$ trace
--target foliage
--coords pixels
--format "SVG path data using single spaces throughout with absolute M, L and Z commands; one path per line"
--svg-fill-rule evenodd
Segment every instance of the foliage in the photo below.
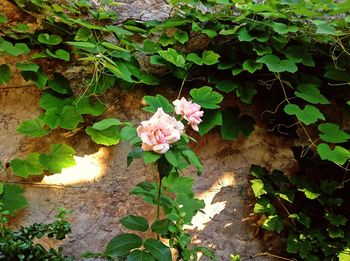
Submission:
M 0 211 L 0 255 L 0 259 L 5 260 L 50 260 L 63 261 L 73 260 L 73 257 L 64 256 L 62 253 L 62 248 L 54 249 L 55 248 L 46 249 L 39 243 L 35 240 L 46 237 L 61 240 L 71 231 L 69 224 L 66 220 L 65 217 L 68 212 L 63 209 L 60 209 L 60 213 L 56 216 L 57 220 L 48 224 L 34 224 L 27 227 L 22 227 L 16 231 L 6 227 L 6 223 L 8 222 L 7 216 L 9 212 L 1 206 Z
M 136 85 L 164 85 L 170 81 L 179 82 L 179 97 L 184 88 L 188 88 L 192 101 L 201 105 L 204 111 L 203 121 L 199 125 L 199 134 L 204 135 L 213 129 L 219 129 L 223 140 L 233 140 L 248 136 L 254 129 L 251 103 L 263 108 L 265 124 L 282 134 L 280 127 L 287 126 L 286 133 L 301 137 L 307 136 L 300 154 L 315 153 L 309 160 L 317 163 L 312 171 L 323 173 L 322 165 L 335 166 L 329 174 L 337 173 L 341 169 L 348 173 L 348 164 L 350 159 L 348 126 L 332 114 L 333 107 L 340 107 L 346 118 L 349 113 L 349 42 L 350 4 L 346 1 L 268 1 L 192 0 L 185 1 L 169 0 L 173 7 L 173 16 L 163 21 L 126 21 L 119 25 L 110 25 L 117 15 L 107 9 L 104 0 L 96 11 L 88 0 L 70 1 L 60 4 L 47 0 L 14 0 L 17 5 L 31 15 L 43 21 L 44 27 L 32 33 L 25 24 L 12 25 L 7 14 L 0 14 L 0 54 L 17 57 L 25 57 L 25 63 L 17 63 L 16 68 L 26 81 L 33 83 L 41 90 L 40 107 L 43 111 L 37 118 L 25 120 L 17 129 L 19 133 L 35 138 L 47 136 L 57 129 L 63 129 L 68 137 L 84 131 L 95 143 L 110 146 L 125 140 L 134 146 L 126 159 L 129 166 L 134 159 L 142 158 L 145 164 L 157 164 L 162 185 L 154 183 L 139 185 L 132 192 L 143 197 L 145 201 L 162 208 L 166 218 L 164 223 L 149 224 L 135 216 L 121 220 L 128 229 L 158 229 L 159 237 L 173 238 L 169 246 L 176 248 L 183 259 L 196 258 L 195 249 L 188 250 L 189 238 L 182 228 L 203 205 L 193 197 L 188 185 L 194 181 L 178 174 L 190 164 L 196 167 L 198 174 L 202 173 L 203 165 L 188 144 L 191 138 L 185 135 L 163 155 L 141 150 L 141 143 L 133 124 L 104 116 L 107 107 L 103 99 L 105 93 L 116 86 L 131 90 Z M 306 260 L 316 260 L 336 256 L 341 260 L 346 260 L 349 247 L 344 243 L 348 233 L 343 229 L 347 213 L 338 214 L 343 196 L 325 199 L 333 182 L 344 185 L 337 175 L 325 178 L 324 190 L 309 185 L 313 180 L 307 176 L 301 185 L 287 180 L 277 171 L 270 174 L 281 180 L 281 184 L 269 179 L 265 172 L 254 166 L 253 192 L 258 199 L 253 211 L 267 215 L 263 228 L 272 231 L 289 231 L 288 251 Z M 57 172 L 74 164 L 74 149 L 64 144 L 52 144 L 50 148 L 11 160 L 10 167 L 16 175 L 23 178 Z M 304 230 L 317 224 L 301 210 L 290 215 L 286 225 L 270 198 L 285 200 L 293 210 L 299 208 L 294 200 L 302 194 L 311 206 L 318 201 L 322 219 L 314 234 L 307 234 Z M 168 258 L 168 246 L 164 247 L 158 239 L 141 241 L 130 235 L 135 243 L 121 252 L 131 260 Z M 80 88 L 73 87 L 68 79 L 58 72 L 50 72 L 43 61 L 66 63 L 70 62 L 89 64 L 93 70 L 80 84 Z M 0 183 L 0 202 L 12 212 L 26 206 L 19 187 Z M 145 96 L 145 111 L 154 113 L 161 106 L 167 114 L 175 110 L 165 96 Z M 8 84 L 15 67 L 0 63 L 0 84 Z M 161 68 L 164 73 L 155 75 L 142 66 L 142 56 L 151 67 Z M 203 45 L 193 49 L 197 36 Z M 157 196 L 157 190 L 163 195 L 162 202 Z M 186 187 L 186 192 L 178 190 L 182 186 Z M 136 250 L 141 244 L 145 249 Z

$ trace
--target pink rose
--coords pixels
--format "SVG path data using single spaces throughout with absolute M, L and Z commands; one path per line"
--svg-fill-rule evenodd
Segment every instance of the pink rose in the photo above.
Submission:
M 201 106 L 198 104 L 191 101 L 187 101 L 184 97 L 180 99 L 182 100 L 176 99 L 173 103 L 175 107 L 175 112 L 178 114 L 183 116 L 185 120 L 187 120 L 191 126 L 193 130 L 198 131 L 198 124 L 202 122 L 201 117 L 203 116 L 204 112 L 200 110 Z
M 162 154 L 167 152 L 170 148 L 169 144 L 171 144 L 179 140 L 181 135 L 184 131 L 184 125 L 179 121 L 164 112 L 162 108 L 158 108 L 157 112 L 147 121 L 142 121 L 140 126 L 137 129 L 137 135 L 141 138 L 142 144 L 142 149 L 145 151 L 153 151 Z

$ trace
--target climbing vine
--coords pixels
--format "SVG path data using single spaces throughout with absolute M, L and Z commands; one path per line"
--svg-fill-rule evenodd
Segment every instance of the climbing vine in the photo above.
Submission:
M 30 82 L 42 91 L 39 103 L 42 113 L 38 117 L 22 122 L 16 130 L 21 134 L 35 138 L 47 136 L 57 129 L 64 130 L 70 137 L 85 132 L 96 144 L 109 146 L 128 141 L 133 146 L 126 160 L 129 166 L 134 159 L 142 158 L 145 164 L 156 164 L 159 174 L 157 182 L 142 182 L 131 191 L 159 209 L 156 220 L 151 224 L 142 217 L 130 215 L 120 221 L 126 228 L 143 232 L 152 230 L 158 237 L 143 240 L 136 234 L 117 235 L 108 245 L 104 253 L 88 253 L 87 256 L 101 256 L 107 258 L 126 257 L 130 260 L 171 260 L 170 247 L 176 249 L 179 259 L 191 260 L 199 251 L 215 260 L 214 255 L 205 247 L 190 247 L 190 236 L 182 229 L 203 206 L 203 202 L 195 198 L 192 191 L 193 179 L 181 174 L 188 165 L 194 165 L 200 175 L 204 167 L 189 145 L 193 139 L 184 131 L 179 131 L 178 139 L 162 137 L 169 142 L 147 143 L 144 138 L 150 136 L 135 128 L 138 124 L 104 116 L 108 108 L 103 98 L 105 93 L 117 87 L 131 91 L 138 86 L 164 86 L 170 80 L 178 85 L 178 100 L 173 104 L 161 95 L 144 96 L 145 111 L 158 115 L 168 115 L 171 119 L 188 124 L 202 136 L 217 128 L 224 140 L 235 140 L 242 136 L 247 137 L 254 129 L 255 120 L 252 116 L 252 104 L 262 108 L 260 117 L 265 127 L 276 135 L 298 137 L 300 145 L 293 148 L 301 169 L 291 180 L 278 171 L 272 171 L 253 166 L 252 190 L 257 199 L 253 212 L 267 216 L 261 228 L 286 235 L 288 253 L 304 260 L 349 260 L 349 232 L 346 227 L 347 219 L 345 192 L 348 186 L 349 140 L 350 81 L 349 68 L 350 4 L 345 1 L 279 1 L 269 0 L 259 4 L 253 1 L 227 0 L 202 0 L 168 1 L 173 7 L 168 19 L 161 21 L 144 21 L 128 20 L 113 24 L 117 18 L 116 13 L 107 9 L 114 1 L 101 1 L 99 8 L 94 8 L 90 1 L 82 0 L 59 4 L 49 0 L 14 0 L 17 7 L 40 26 L 34 29 L 15 20 L 9 14 L 0 14 L 0 55 L 18 57 L 17 64 L 0 64 L 0 82 L 6 90 L 13 74 L 18 71 L 26 82 Z M 22 178 L 49 173 L 59 173 L 64 168 L 74 165 L 75 150 L 70 146 L 68 137 L 65 144 L 54 143 L 23 158 L 4 159 L 1 171 L 9 171 Z M 1 210 L 10 215 L 27 205 L 19 186 L 3 182 L 0 186 Z M 79 83 L 61 71 L 48 68 L 59 63 L 66 65 L 84 65 L 88 70 L 80 75 Z M 321 220 L 297 204 L 296 198 L 316 207 Z M 128 242 L 128 246 L 120 249 L 120 241 Z M 159 238 L 170 239 L 167 246 Z M 339 109 L 340 115 L 334 115 L 334 108 Z M 185 88 L 190 95 L 183 98 Z M 280 212 L 276 204 L 283 209 L 284 217 Z M 188 109 L 179 109 L 179 103 Z M 165 218 L 160 220 L 160 210 Z

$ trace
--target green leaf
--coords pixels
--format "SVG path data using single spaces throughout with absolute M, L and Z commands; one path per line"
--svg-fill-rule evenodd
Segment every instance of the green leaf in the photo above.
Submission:
M 216 88 L 221 91 L 227 93 L 229 93 L 236 89 L 239 85 L 238 82 L 237 82 L 230 80 L 216 80 L 215 83 L 216 83 L 215 88 Z
M 202 58 L 195 53 L 189 53 L 186 58 L 186 60 L 187 60 L 201 66 L 202 64 L 203 66 Z
M 272 21 L 271 26 L 275 32 L 277 32 L 279 34 L 286 34 L 290 32 L 294 33 L 298 31 L 298 27 L 295 25 L 287 25 L 283 23 L 273 22 Z
M 142 147 L 136 146 L 128 153 L 127 158 L 127 167 L 129 167 L 134 159 L 140 158 L 142 157 L 144 152 L 141 148 Z
M 17 63 L 16 66 L 21 72 L 25 72 L 23 71 L 30 72 L 39 72 L 37 71 L 41 68 L 40 67 L 38 64 L 30 63 L 29 64 L 25 63 Z
M 285 56 L 290 60 L 296 61 L 294 62 L 296 63 L 300 63 L 300 61 L 303 65 L 313 67 L 315 66 L 315 63 L 311 55 L 304 46 L 288 46 L 284 51 Z
M 0 14 L 0 24 L 5 23 L 9 22 L 8 21 L 7 16 L 3 14 Z
M 73 154 L 75 154 L 75 150 L 69 146 L 64 144 L 53 144 L 51 145 L 50 146 L 50 154 L 40 154 L 39 160 L 42 165 L 48 170 L 52 173 L 60 173 L 62 169 L 63 168 L 67 168 L 72 166 L 76 164 L 74 157 L 73 159 Z
M 300 214 L 294 213 L 289 215 L 289 218 L 295 219 L 296 220 L 301 224 L 308 228 L 310 228 L 311 221 L 310 217 L 305 214 L 302 212 L 298 213 Z
M 239 112 L 236 108 L 230 107 L 228 107 L 223 111 L 222 116 L 222 120 L 221 135 L 223 139 L 228 140 L 235 140 L 240 136 L 238 135 L 242 134 L 247 137 L 254 129 L 254 120 L 250 117 L 246 115 L 239 117 Z
M 177 159 L 175 154 L 170 150 L 168 150 L 164 155 L 166 159 L 172 166 L 177 167 L 178 165 Z
M 251 170 L 251 174 L 255 177 L 259 178 L 263 178 L 265 176 L 269 174 L 267 170 L 267 169 L 257 165 L 252 165 Z
M 296 115 L 297 119 L 304 123 L 304 124 L 309 125 L 316 122 L 320 119 L 321 120 L 325 120 L 325 118 L 323 114 L 319 111 L 319 109 L 313 106 L 309 105 L 306 105 L 303 110 L 297 105 L 293 104 L 289 104 L 284 107 L 284 111 L 289 115 Z
M 159 94 L 155 95 L 157 96 L 146 96 L 144 97 L 144 101 L 148 106 L 143 108 L 143 110 L 153 113 L 155 113 L 156 112 L 158 108 L 163 108 L 163 111 L 167 113 L 172 113 L 174 110 L 174 108 L 172 104 L 163 96 Z
M 41 96 L 39 104 L 42 109 L 47 110 L 52 109 L 56 109 L 60 111 L 66 106 L 70 106 L 73 105 L 73 98 L 70 98 L 62 99 L 57 96 L 56 96 L 49 92 L 43 92 L 43 93 Z
M 330 102 L 326 97 L 322 95 L 316 85 L 312 84 L 302 84 L 298 85 L 298 91 L 295 91 L 295 95 L 300 98 L 308 102 L 315 104 L 330 104 Z
M 157 53 L 162 50 L 161 46 L 157 43 L 148 39 L 143 42 L 143 51 L 147 52 L 148 53 Z
M 198 176 L 199 175 L 201 175 L 203 171 L 203 166 L 200 160 L 195 153 L 191 150 L 183 150 L 182 153 L 185 157 L 192 165 L 196 167 Z
M 241 101 L 242 101 L 248 104 L 251 104 L 253 98 L 256 93 L 257 95 L 257 91 L 255 86 L 254 83 L 250 82 L 244 82 L 243 86 L 242 84 L 238 85 L 236 91 L 237 97 L 239 97 Z
M 324 77 L 325 77 L 332 80 L 339 81 L 350 82 L 350 74 L 345 70 L 343 70 L 337 67 L 336 67 L 333 63 L 326 66 L 325 67 L 326 73 L 325 71 Z
M 20 177 L 27 178 L 31 175 L 42 175 L 44 170 L 44 168 L 41 164 L 39 160 L 40 154 L 38 153 L 31 153 L 33 154 L 29 154 L 25 160 L 17 159 L 15 159 L 10 162 L 10 166 L 15 174 Z
M 335 28 L 326 21 L 314 20 L 315 21 L 311 21 L 316 25 L 317 28 L 316 33 L 319 34 L 336 35 L 337 35 L 337 32 Z
M 202 117 L 202 121 L 199 125 L 199 133 L 202 137 L 204 135 L 216 126 L 221 126 L 222 124 L 222 114 L 220 110 L 205 110 L 204 116 Z
M 145 164 L 148 164 L 156 162 L 161 156 L 161 154 L 156 153 L 148 151 L 145 151 L 143 154 L 143 159 Z
M 65 106 L 61 112 L 57 109 L 50 109 L 45 112 L 45 121 L 48 126 L 53 129 L 59 127 L 60 127 L 64 129 L 72 130 L 76 129 L 79 124 L 80 123 L 84 121 L 84 120 L 81 115 L 77 112 L 75 107 L 73 106 Z
M 211 87 L 205 86 L 204 87 L 191 89 L 190 94 L 194 100 L 194 102 L 199 104 L 200 105 L 204 108 L 209 109 L 214 109 L 219 108 L 221 107 L 217 104 L 219 103 L 223 100 L 223 96 L 219 93 L 214 91 Z
M 322 143 L 317 146 L 317 151 L 320 156 L 322 160 L 328 160 L 340 165 L 343 165 L 346 161 L 350 159 L 350 151 L 340 146 L 335 146 L 333 150 L 327 144 L 323 143 Z
M 109 256 L 116 257 L 123 256 L 127 255 L 130 251 L 136 248 L 138 248 L 142 246 L 142 239 L 138 236 L 134 234 L 122 234 L 113 238 L 108 244 L 104 252 L 104 255 Z
M 39 65 L 35 64 L 23 64 L 17 63 L 16 65 L 19 70 L 20 70 L 23 77 L 26 81 L 32 81 L 36 84 L 39 89 L 43 89 L 45 86 L 48 80 L 48 78 L 47 76 L 40 67 Z
M 160 241 L 152 238 L 148 238 L 143 242 L 143 246 L 149 251 L 156 260 L 167 261 L 171 261 L 172 259 L 172 257 L 170 249 Z
M 216 53 L 215 52 L 210 50 L 207 50 L 202 53 L 202 59 L 203 64 L 207 65 L 211 65 L 215 64 L 219 62 L 220 55 Z
M 274 231 L 278 233 L 280 233 L 283 229 L 284 228 L 283 221 L 278 215 L 270 215 L 264 222 L 262 226 L 261 227 L 269 231 Z
M 81 42 L 88 41 L 91 37 L 92 39 L 92 33 L 90 29 L 86 28 L 82 27 L 84 28 L 80 28 L 75 35 L 74 40 L 79 41 L 83 41 Z
M 178 174 L 171 172 L 168 177 L 163 178 L 162 183 L 165 188 L 169 191 L 171 192 L 180 194 L 181 193 L 192 193 L 193 179 L 192 177 L 180 176 Z
M 127 257 L 127 261 L 155 261 L 155 260 L 151 254 L 145 251 L 137 250 L 133 250 Z
M 133 35 L 135 34 L 121 27 L 111 25 L 107 25 L 109 26 L 106 26 L 106 30 L 107 29 L 112 32 L 116 34 L 118 37 L 119 35 L 124 36 L 122 35 L 129 36 Z
M 341 130 L 339 125 L 332 123 L 325 123 L 318 125 L 318 130 L 324 134 L 320 134 L 320 138 L 324 141 L 331 143 L 343 143 L 350 139 L 350 135 L 347 133 Z
M 318 193 L 311 190 L 313 189 L 309 188 L 301 188 L 303 189 L 298 189 L 298 191 L 304 192 L 304 193 L 306 197 L 307 198 L 311 200 L 315 200 L 316 199 L 321 195 Z
M 87 127 L 85 131 L 92 139 L 95 143 L 104 145 L 109 146 L 114 145 L 119 143 L 120 137 L 119 129 L 122 124 L 119 120 L 115 119 L 105 119 L 101 121 L 94 124 L 90 127 Z
M 337 227 L 346 225 L 347 221 L 347 218 L 345 216 L 341 215 L 334 214 L 328 213 L 326 213 L 325 216 L 326 219 L 333 225 Z
M 16 130 L 20 133 L 24 135 L 27 135 L 33 137 L 40 137 L 45 136 L 50 133 L 50 130 L 46 128 L 45 127 L 46 124 L 42 117 L 37 117 L 39 118 L 24 121 L 21 124 Z
M 348 248 L 344 249 L 343 251 L 339 252 L 338 256 L 338 260 L 341 261 L 349 261 L 350 259 L 350 249 Z
M 3 211 L 9 211 L 10 216 L 14 216 L 16 211 L 17 211 L 24 208 L 28 205 L 26 200 L 24 196 L 23 195 L 24 190 L 19 186 L 10 184 L 3 184 L 3 192 L 0 196 L 0 203 L 2 204 L 1 209 Z
M 48 86 L 53 90 L 58 93 L 63 94 L 71 94 L 73 93 L 71 89 L 70 82 L 67 78 L 62 75 L 58 73 L 54 73 L 54 77 L 53 79 L 48 81 Z
M 258 198 L 262 195 L 267 194 L 267 192 L 264 187 L 264 182 L 260 179 L 255 179 L 250 181 L 253 184 L 251 185 L 254 195 L 256 195 L 254 196 Z
M 152 231 L 161 235 L 165 235 L 169 234 L 169 227 L 173 225 L 174 225 L 173 222 L 168 219 L 164 219 L 162 220 L 157 220 L 153 223 L 151 227 Z
M 30 53 L 30 49 L 28 48 L 27 44 L 23 43 L 17 43 L 13 45 L 13 44 L 0 38 L 0 53 L 3 52 L 9 55 L 14 56 L 16 57 L 21 55 Z
M 54 58 L 60 59 L 66 61 L 70 61 L 70 53 L 62 49 L 59 49 L 54 52 L 56 53 L 52 53 L 48 48 L 46 51 L 48 55 L 49 55 Z
M 1 64 L 0 67 L 0 84 L 4 84 L 8 82 L 11 78 L 11 73 L 10 68 L 9 66 L 5 64 Z
M 189 37 L 186 31 L 183 31 L 179 30 L 175 32 L 174 37 L 176 40 L 182 44 L 186 43 L 189 39 Z
M 135 137 L 137 134 L 136 129 L 134 127 L 128 126 L 126 126 L 122 128 L 120 132 L 120 137 L 122 141 L 126 141 L 131 139 Z
M 295 62 L 289 59 L 284 59 L 282 60 L 278 57 L 274 55 L 270 54 L 266 55 L 264 55 L 264 56 L 256 60 L 256 62 L 265 64 L 271 72 L 285 72 L 295 73 L 298 69 L 298 68 L 295 64 Z
M 246 60 L 245 61 L 242 66 L 244 70 L 245 70 L 252 74 L 256 71 L 262 69 L 263 65 L 262 63 L 256 63 L 256 61 L 254 60 L 248 60 L 250 59 Z
M 269 200 L 265 198 L 259 198 L 255 204 L 254 209 L 253 208 L 254 213 L 266 213 L 270 215 L 274 215 L 276 212 L 276 211 L 275 207 L 271 204 Z
M 186 61 L 184 57 L 181 53 L 174 49 L 170 48 L 166 49 L 168 50 L 160 51 L 158 51 L 158 54 L 167 61 L 173 64 L 178 67 L 184 67 Z
M 131 230 L 135 230 L 144 232 L 148 230 L 149 224 L 148 226 L 148 222 L 145 218 L 138 216 L 132 215 L 128 215 L 120 220 L 120 223 L 125 227 Z
M 42 33 L 38 35 L 38 38 L 37 38 L 40 43 L 42 43 L 50 45 L 57 45 L 61 43 L 62 42 L 62 38 L 60 36 L 56 35 L 50 35 L 46 33 Z
M 92 98 L 85 96 L 81 98 L 77 98 L 74 103 L 76 107 L 77 112 L 80 114 L 88 114 L 94 116 L 99 116 L 103 114 L 105 112 L 106 108 L 105 104 L 104 104 L 99 100 L 95 99 L 97 100 L 90 99 Z
M 66 43 L 80 49 L 86 49 L 95 48 L 96 46 L 95 44 L 88 42 L 80 42 L 76 41 L 76 42 L 69 41 L 67 42 Z

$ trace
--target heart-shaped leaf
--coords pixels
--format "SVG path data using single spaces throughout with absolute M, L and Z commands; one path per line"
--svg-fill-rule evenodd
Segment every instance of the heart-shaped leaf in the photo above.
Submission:
M 73 154 L 75 154 L 75 150 L 69 146 L 64 144 L 53 144 L 51 145 L 50 146 L 50 153 L 48 154 L 41 154 L 39 158 L 40 163 L 48 170 L 52 173 L 60 173 L 63 167 L 64 168 L 70 167 L 76 164 Z
M 304 123 L 304 124 L 309 125 L 316 122 L 320 119 L 321 120 L 325 120 L 325 119 L 324 115 L 320 112 L 318 108 L 315 107 L 310 105 L 306 105 L 304 109 L 302 109 L 297 105 L 293 104 L 289 104 L 284 107 L 284 111 L 289 115 L 296 115 L 297 119 Z

